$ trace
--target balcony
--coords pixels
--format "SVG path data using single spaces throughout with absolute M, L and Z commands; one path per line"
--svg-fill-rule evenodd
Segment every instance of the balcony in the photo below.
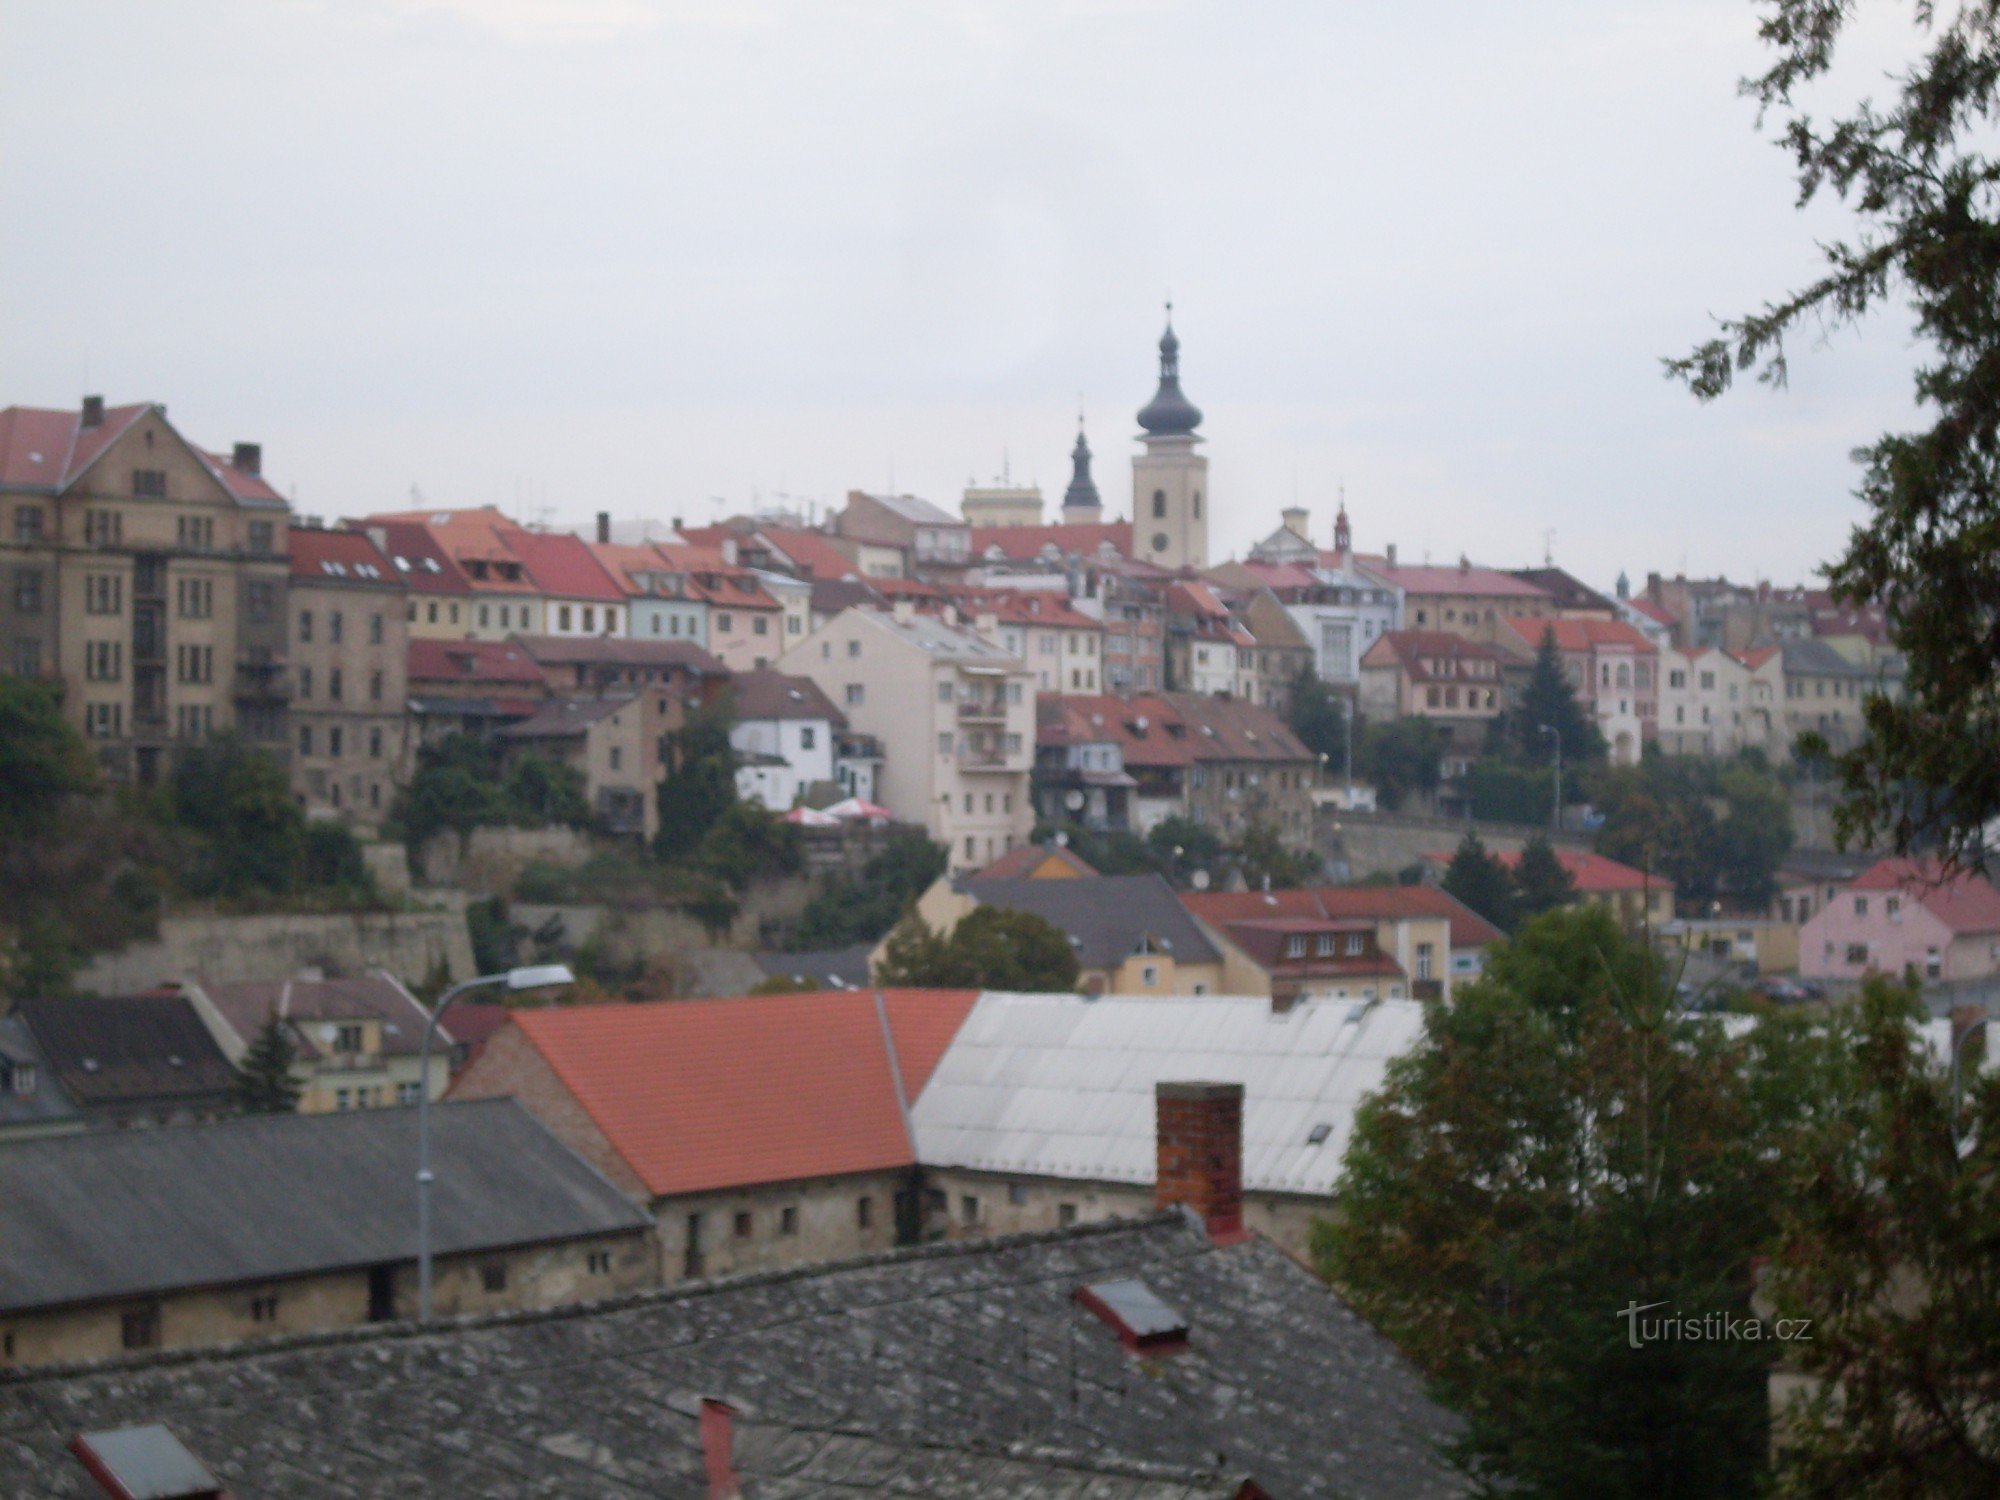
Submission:
M 233 696 L 238 703 L 284 704 L 290 701 L 293 696 L 285 662 L 252 656 L 238 661 Z
M 961 772 L 984 773 L 1026 773 L 1030 768 L 1026 751 L 1007 752 L 1002 750 L 971 750 L 961 749 L 956 758 Z
M 980 700 L 960 701 L 957 707 L 957 715 L 960 721 L 987 722 L 1003 722 L 1006 715 L 1005 703 Z

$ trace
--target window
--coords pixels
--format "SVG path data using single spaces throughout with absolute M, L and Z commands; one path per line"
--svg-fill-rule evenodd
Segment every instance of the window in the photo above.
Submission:
M 122 613 L 123 587 L 123 576 L 115 574 L 88 574 L 86 578 L 86 613 L 101 615 L 114 615 Z
M 1847 944 L 1846 951 L 1846 962 L 1851 965 L 1865 965 L 1868 960 L 1868 946 L 1864 943 Z
M 364 1028 L 358 1024 L 342 1024 L 337 1028 L 335 1046 L 336 1051 L 350 1054 L 362 1051 L 364 1040 Z
M 270 581 L 252 580 L 244 582 L 242 595 L 244 617 L 250 621 L 260 623 L 268 622 L 274 618 L 276 607 L 276 588 Z
M 864 1229 L 871 1228 L 873 1221 L 873 1207 L 872 1198 L 868 1196 L 862 1196 L 857 1200 L 856 1209 L 856 1215 L 857 1227 Z
M 14 573 L 14 607 L 19 613 L 38 614 L 43 610 L 43 574 L 40 568 L 17 568 Z
M 1166 514 L 1166 497 L 1163 490 L 1155 490 L 1152 499 L 1152 516 L 1156 518 L 1164 518 Z
M 481 1282 L 483 1290 L 488 1293 L 502 1293 L 508 1286 L 508 1269 L 505 1263 L 487 1263 L 481 1267 Z
M 715 628 L 720 631 L 727 632 L 733 629 L 733 615 L 723 611 L 715 616 Z M 850 654 L 854 654 L 852 650 Z
M 787 1206 L 781 1209 L 780 1218 L 780 1234 L 787 1236 L 797 1235 L 798 1229 L 798 1209 L 794 1206 Z
M 421 1091 L 421 1084 L 414 1082 L 403 1082 L 397 1086 L 397 1104 L 402 1105 L 413 1105 L 419 1102 Z
M 615 772 L 622 769 L 622 747 L 614 745 L 609 748 L 608 757 L 609 769 Z
M 205 645 L 183 645 L 176 647 L 177 679 L 184 684 L 205 684 L 213 681 L 213 648 Z
M 329 726 L 327 733 L 327 752 L 330 757 L 340 757 L 344 750 L 344 734 L 342 725 Z M 336 786 L 332 800 L 338 805 L 339 800 L 338 790 Z
M 979 1221 L 980 1202 L 977 1196 L 968 1194 L 961 1197 L 961 1221 L 967 1225 L 976 1225 Z
M 371 701 L 380 702 L 384 696 L 384 680 L 383 673 L 378 670 L 371 673 L 369 687 L 369 697 Z
M 852 657 L 859 657 L 862 651 L 861 642 L 857 639 L 850 639 L 847 643 L 847 656 Z
M 1315 952 L 1317 956 L 1332 956 L 1335 951 L 1336 940 L 1332 934 L 1322 934 L 1317 939 L 1315 945 Z
M 1072 1203 L 1059 1203 L 1058 1208 L 1058 1223 L 1060 1227 L 1071 1227 L 1077 1222 L 1077 1207 Z
M 313 694 L 313 669 L 309 666 L 300 666 L 297 671 L 298 691 L 299 698 L 311 698 Z
M 1010 1205 L 1018 1207 L 1026 1204 L 1028 1200 L 1028 1191 L 1025 1184 L 1009 1184 L 1008 1193 L 1008 1198 Z
M 594 1275 L 608 1275 L 611 1270 L 611 1253 L 607 1250 L 593 1250 L 587 1253 L 587 1273 Z
M 582 610 L 582 627 L 585 633 L 595 633 L 596 625 L 596 612 L 594 606 L 585 606 Z M 607 618 L 607 627 L 609 622 Z
M 85 729 L 88 736 L 94 738 L 118 738 L 122 733 L 122 705 L 115 703 L 100 703 L 87 704 L 85 714 Z
M 150 498 L 164 498 L 167 493 L 166 473 L 162 470 L 152 469 L 135 469 L 132 474 L 132 492 L 135 497 Z
M 14 516 L 14 537 L 17 542 L 34 543 L 43 540 L 45 523 L 45 511 L 40 505 L 21 505 L 16 508 Z
M 309 723 L 299 726 L 298 742 L 299 754 L 303 757 L 310 757 L 313 753 L 313 728 Z
M 256 1323 L 269 1323 L 275 1321 L 278 1303 L 277 1294 L 267 1294 L 262 1296 L 251 1298 L 250 1309 L 252 1321 Z
M 86 642 L 86 679 L 97 681 L 118 681 L 122 674 L 122 648 L 120 643 L 108 641 Z
M 1930 947 L 1926 949 L 1925 974 L 1928 979 L 1936 980 L 1942 977 L 1941 955 L 1938 948 Z
M 338 611 L 330 611 L 328 618 L 328 638 L 331 643 L 338 643 L 342 641 L 344 636 L 344 621 L 342 613 Z
M 1430 980 L 1433 976 L 1433 944 L 1423 941 L 1416 946 L 1416 979 L 1420 981 Z
M 1854 914 L 1858 917 L 1866 917 L 1868 908 L 1868 902 L 1866 897 L 1857 895 L 1854 899 Z
M 340 667 L 329 668 L 327 689 L 329 700 L 340 701 L 344 698 L 343 685 L 343 673 Z
M 937 700 L 942 703 L 949 703 L 953 701 L 954 695 L 954 689 L 952 683 L 948 681 L 942 681 L 937 684 Z
M 1141 967 L 1141 983 L 1149 987 L 1156 985 L 1159 981 L 1159 971 L 1157 965 L 1148 964 Z
M 182 516 L 177 518 L 177 537 L 180 547 L 191 550 L 209 550 L 214 546 L 214 522 L 212 518 L 201 516 Z
M 122 514 L 114 510 L 90 509 L 85 512 L 85 539 L 87 544 L 103 546 L 116 546 L 122 541 Z
M 941 756 L 947 756 L 951 754 L 953 742 L 953 735 L 948 731 L 937 734 L 938 751 Z
M 1344 947 L 1345 955 L 1350 957 L 1359 956 L 1364 950 L 1364 938 L 1359 934 L 1350 934 L 1346 937 Z
M 155 1348 L 159 1341 L 159 1311 L 155 1306 L 124 1312 L 121 1317 L 121 1341 L 124 1348 L 129 1350 Z
M 739 1240 L 752 1238 L 754 1228 L 754 1221 L 753 1214 L 748 1211 L 739 1211 L 734 1214 L 733 1225 L 734 1236 Z
M 275 529 L 273 521 L 253 520 L 248 523 L 246 539 L 248 550 L 254 553 L 268 554 L 275 550 Z
M 213 613 L 213 580 L 201 578 L 183 578 L 176 582 L 176 600 L 177 612 L 181 618 L 211 618 Z
M 845 689 L 845 704 L 851 707 L 860 706 L 864 703 L 865 695 L 864 686 L 860 684 L 848 684 Z
M 765 636 L 769 634 L 769 621 L 767 616 L 761 614 L 753 617 L 753 634 L 760 636 Z
M 309 611 L 303 610 L 299 613 L 297 638 L 302 643 L 311 643 L 314 638 L 314 615 Z
M 1287 958 L 1303 958 L 1306 954 L 1307 945 L 1305 937 L 1301 935 L 1288 936 L 1285 943 L 1284 953 Z
M 800 731 L 800 749 L 805 750 L 813 750 L 816 744 L 815 728 L 811 726 L 801 726 Z

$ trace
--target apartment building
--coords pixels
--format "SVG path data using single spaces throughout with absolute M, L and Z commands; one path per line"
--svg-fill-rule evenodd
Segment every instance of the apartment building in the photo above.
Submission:
M 1556 603 L 1542 588 L 1507 573 L 1477 566 L 1462 557 L 1456 566 L 1400 565 L 1392 548 L 1386 558 L 1355 558 L 1359 574 L 1399 593 L 1402 601 L 1400 628 L 1443 630 L 1490 644 L 1502 640 L 1502 621 L 1507 618 L 1533 620 L 1555 618 Z
M 976 869 L 1027 839 L 1035 820 L 1029 786 L 1035 741 L 1033 679 L 1019 658 L 962 627 L 916 612 L 910 601 L 899 601 L 890 611 L 850 608 L 776 661 L 778 671 L 812 678 L 846 715 L 853 731 L 873 737 L 892 751 L 880 771 L 875 797 L 900 820 L 920 825 L 948 849 L 952 870 Z
M 425 634 L 435 632 L 462 639 L 499 640 L 517 633 L 548 633 L 540 589 L 510 539 L 524 530 L 493 506 L 457 510 L 390 513 L 367 517 L 362 526 L 390 528 L 399 552 L 405 544 L 433 560 L 448 559 L 465 583 L 465 594 L 442 601 L 439 610 L 423 609 Z
M 495 610 L 486 602 L 475 612 L 470 581 L 427 527 L 413 522 L 378 521 L 356 524 L 390 560 L 407 585 L 405 608 L 407 634 L 412 641 L 504 640 L 514 626 L 493 624 Z M 511 604 L 505 612 L 509 621 L 515 617 Z M 525 630 L 526 610 L 521 615 Z
M 1735 652 L 1697 646 L 1684 649 L 1669 647 L 1661 654 L 1659 739 L 1667 753 L 1727 756 L 1742 748 L 1755 747 L 1782 753 L 1789 743 L 1780 723 L 1783 682 L 1781 653 L 1774 647 Z
M 293 748 L 292 787 L 306 805 L 371 825 L 387 813 L 406 754 L 409 640 L 407 612 L 410 590 L 404 575 L 364 532 L 293 527 L 289 538 Z
M 1858 664 L 1821 639 L 1785 640 L 1780 648 L 1785 699 L 1781 737 L 1787 752 L 1800 734 L 1810 731 L 1819 734 L 1834 751 L 1850 748 L 1863 734 L 1863 709 L 1866 698 L 1878 689 L 1878 672 Z
M 1253 634 L 1236 620 L 1213 587 L 1203 582 L 1181 581 L 1169 585 L 1165 592 L 1166 683 L 1176 690 L 1201 694 L 1225 694 L 1249 699 L 1252 694 L 1252 655 L 1257 642 Z
M 0 412 L 0 670 L 62 681 L 65 711 L 113 774 L 149 782 L 164 771 L 175 749 L 231 729 L 284 756 L 287 697 L 285 613 L 287 506 L 261 475 L 261 447 L 240 442 L 228 457 L 205 451 L 183 438 L 157 403 L 112 407 L 92 395 L 70 410 L 12 407 Z
M 907 495 L 878 496 L 851 490 L 845 509 L 833 520 L 839 539 L 859 548 L 895 552 L 905 561 L 903 570 L 922 578 L 961 576 L 972 560 L 972 529 L 963 520 L 918 497 Z M 864 551 L 856 551 L 857 570 L 867 577 L 882 576 L 875 570 L 879 564 Z
M 528 577 L 541 596 L 541 615 L 548 635 L 586 637 L 626 635 L 627 615 L 627 590 L 593 553 L 591 545 L 572 534 L 516 529 L 504 534 L 506 545 L 525 565 Z
M 1268 588 L 1284 606 L 1313 649 L 1318 675 L 1326 681 L 1355 688 L 1360 660 L 1376 639 L 1403 624 L 1402 599 L 1398 586 L 1362 570 L 1353 551 L 1349 521 L 1343 505 L 1336 515 L 1332 550 L 1321 550 L 1309 538 L 1308 511 L 1295 507 L 1283 511 L 1281 528 L 1251 549 L 1248 560 L 1211 569 L 1208 577 L 1233 586 Z
M 1361 659 L 1359 702 L 1363 715 L 1380 720 L 1409 716 L 1431 719 L 1443 736 L 1446 775 L 1460 776 L 1483 749 L 1491 724 L 1508 706 L 1502 672 L 1508 660 L 1497 648 L 1443 630 L 1392 631 L 1377 638 Z
M 1643 744 L 1654 739 L 1658 728 L 1659 687 L 1657 650 L 1645 635 L 1619 619 L 1535 616 L 1504 618 L 1499 622 L 1499 644 L 1523 665 L 1533 660 L 1544 639 L 1552 636 L 1565 672 L 1579 700 L 1604 737 L 1613 765 L 1637 764 Z
M 1101 622 L 1078 609 L 1066 593 L 1052 590 L 999 590 L 962 597 L 960 607 L 977 635 L 1023 661 L 1033 678 L 1036 692 L 1101 694 L 1104 628 Z
M 662 641 L 687 641 L 699 646 L 706 646 L 708 606 L 706 596 L 690 588 L 684 559 L 677 559 L 674 551 L 649 544 L 620 544 L 601 542 L 591 548 L 598 561 L 624 590 L 629 635 L 635 639 Z

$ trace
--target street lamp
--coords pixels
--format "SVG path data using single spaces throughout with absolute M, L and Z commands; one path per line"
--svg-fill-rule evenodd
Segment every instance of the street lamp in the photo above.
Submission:
M 1561 828 L 1561 811 L 1562 745 L 1559 731 L 1555 727 L 1544 724 L 1539 727 L 1539 733 L 1550 737 L 1553 749 L 1554 775 L 1554 793 L 1552 809 L 1552 829 L 1559 833 Z
M 448 989 L 433 1008 L 421 1043 L 418 1106 L 418 1169 L 417 1173 L 419 1298 L 418 1322 L 429 1323 L 432 1304 L 432 1256 L 430 1214 L 430 1193 L 434 1178 L 430 1165 L 429 1112 L 429 1062 L 436 1032 L 448 1005 L 460 995 L 476 988 L 499 985 L 513 992 L 573 984 L 575 976 L 566 964 L 517 967 L 501 973 L 469 979 Z
M 1959 1122 L 1962 1056 L 1964 1045 L 1974 1033 L 1987 1027 L 1993 1018 L 1989 1016 L 1982 1016 L 1968 1025 L 1954 1036 L 1951 1041 L 1950 1072 L 1951 1085 L 1950 1102 L 1951 1107 L 1950 1124 L 1955 1153 L 1963 1151 L 1963 1143 Z

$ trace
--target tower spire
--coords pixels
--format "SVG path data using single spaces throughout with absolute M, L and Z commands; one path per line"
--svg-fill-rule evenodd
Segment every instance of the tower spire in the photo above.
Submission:
M 1155 396 L 1138 414 L 1139 426 L 1153 437 L 1191 436 L 1202 419 L 1202 413 L 1185 397 L 1180 388 L 1178 366 L 1179 341 L 1172 324 L 1172 303 L 1169 299 L 1166 305 L 1166 326 L 1159 343 L 1159 384 Z
M 1079 410 L 1077 438 L 1072 451 L 1073 475 L 1063 499 L 1064 515 L 1073 517 L 1086 510 L 1094 514 L 1101 512 L 1102 502 L 1091 475 L 1092 454 L 1085 435 L 1083 412 Z

